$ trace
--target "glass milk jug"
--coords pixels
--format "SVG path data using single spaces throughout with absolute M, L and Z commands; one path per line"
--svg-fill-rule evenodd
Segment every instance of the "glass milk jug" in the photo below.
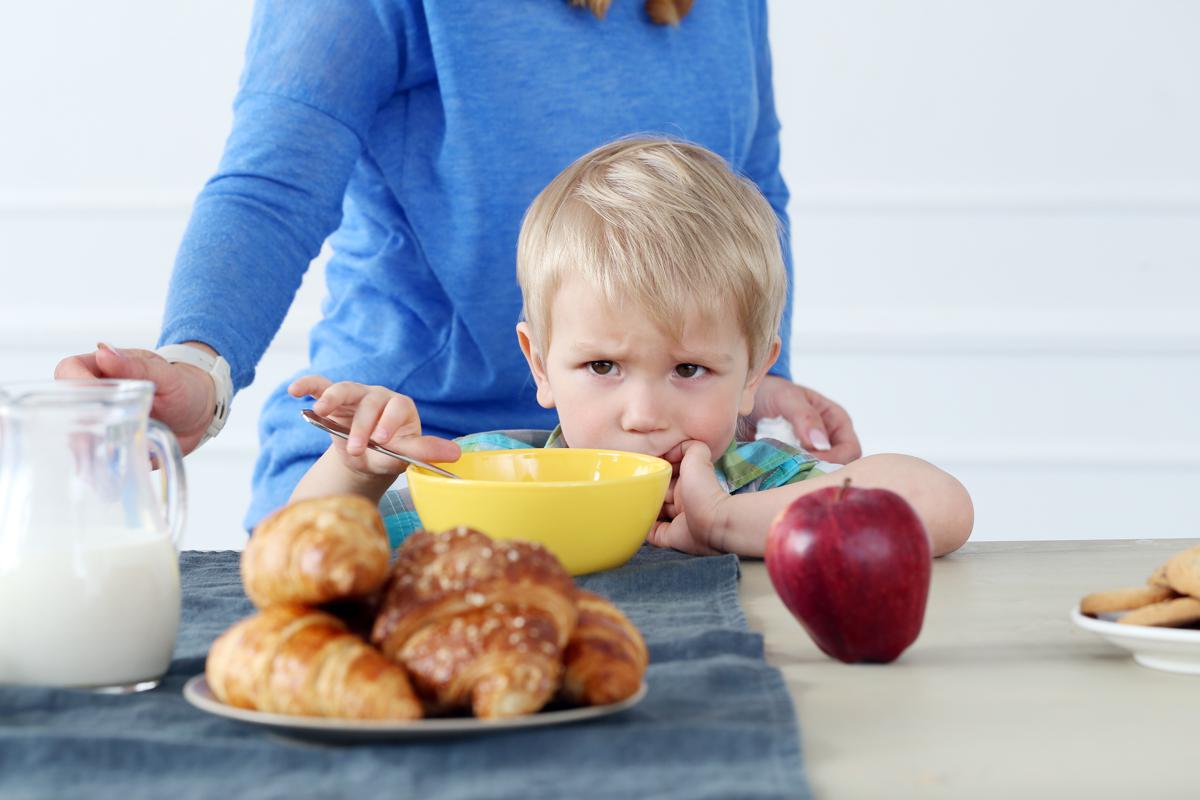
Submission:
M 180 585 L 177 548 L 185 511 L 185 487 L 181 452 L 171 431 L 149 417 L 154 386 L 151 382 L 114 380 L 0 384 L 0 683 L 85 687 L 105 691 L 138 691 L 155 687 L 169 667 L 180 618 Z M 150 453 L 161 468 L 151 471 Z M 161 504 L 154 483 L 161 482 Z

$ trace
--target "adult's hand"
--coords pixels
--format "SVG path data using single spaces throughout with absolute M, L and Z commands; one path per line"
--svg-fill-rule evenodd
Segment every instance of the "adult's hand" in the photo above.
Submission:
M 774 417 L 783 417 L 791 424 L 798 438 L 806 449 L 828 462 L 842 464 L 848 463 L 861 457 L 862 449 L 849 415 L 842 407 L 814 390 L 791 382 L 778 376 L 768 375 L 760 385 L 751 417 L 752 421 Z
M 152 381 L 156 386 L 150 415 L 172 429 L 185 455 L 197 447 L 213 418 L 216 389 L 212 378 L 202 370 L 191 365 L 168 362 L 153 351 L 138 349 L 117 349 L 100 342 L 94 352 L 70 356 L 58 362 L 54 374 L 55 379 L 79 378 L 139 379 Z M 202 346 L 207 352 L 215 354 L 211 349 Z

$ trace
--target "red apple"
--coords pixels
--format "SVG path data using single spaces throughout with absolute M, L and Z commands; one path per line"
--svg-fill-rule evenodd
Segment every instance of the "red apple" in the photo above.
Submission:
M 892 662 L 916 639 L 922 626 L 931 574 L 930 544 L 924 526 L 909 503 L 890 490 L 850 487 L 848 478 L 843 486 L 822 489 L 794 500 L 771 524 L 765 550 L 766 567 L 778 595 L 824 653 L 845 662 Z

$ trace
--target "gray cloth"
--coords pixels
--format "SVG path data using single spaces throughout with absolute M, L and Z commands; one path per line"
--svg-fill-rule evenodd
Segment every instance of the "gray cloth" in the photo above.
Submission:
M 184 681 L 203 670 L 205 654 L 214 637 L 251 610 L 240 583 L 236 552 L 183 553 L 181 562 L 184 591 L 183 622 L 169 675 L 158 689 L 133 696 L 107 696 L 72 690 L 0 686 L 0 796 L 6 799 L 63 797 L 170 798 L 336 798 L 341 797 L 520 798 L 770 798 L 810 796 L 802 765 L 794 709 L 779 672 L 765 663 L 761 636 L 749 630 L 737 600 L 738 560 L 733 556 L 695 558 L 645 547 L 629 565 L 578 579 L 579 584 L 613 599 L 644 632 L 651 654 L 648 697 L 628 712 L 579 724 L 434 741 L 331 745 L 291 739 L 194 709 L 180 695 Z

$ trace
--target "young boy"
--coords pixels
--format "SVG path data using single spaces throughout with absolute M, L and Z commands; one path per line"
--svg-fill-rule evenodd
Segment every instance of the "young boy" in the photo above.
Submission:
M 661 139 L 625 139 L 589 152 L 556 177 L 533 201 L 522 224 L 516 260 L 525 313 L 515 332 L 536 384 L 538 404 L 558 411 L 559 427 L 552 432 L 481 433 L 452 442 L 420 435 L 420 417 L 411 400 L 386 388 L 305 376 L 290 386 L 291 395 L 315 397 L 314 409 L 351 427 L 348 442 L 337 438 L 297 485 L 293 498 L 355 492 L 383 504 L 393 542 L 420 525 L 405 497 L 388 489 L 405 465 L 365 449 L 366 438 L 426 461 L 454 461 L 463 449 L 552 446 L 619 449 L 660 456 L 675 467 L 660 520 L 646 537 L 650 543 L 694 553 L 730 552 L 761 557 L 770 520 L 798 496 L 851 479 L 856 486 L 889 488 L 907 498 L 924 522 L 935 556 L 957 549 L 970 534 L 974 512 L 967 492 L 955 478 L 916 457 L 888 454 L 867 456 L 843 467 L 821 463 L 803 451 L 771 440 L 736 442 L 739 416 L 751 413 L 756 390 L 780 352 L 779 327 L 787 285 L 774 212 L 752 184 L 736 176 L 719 157 L 696 145 Z

